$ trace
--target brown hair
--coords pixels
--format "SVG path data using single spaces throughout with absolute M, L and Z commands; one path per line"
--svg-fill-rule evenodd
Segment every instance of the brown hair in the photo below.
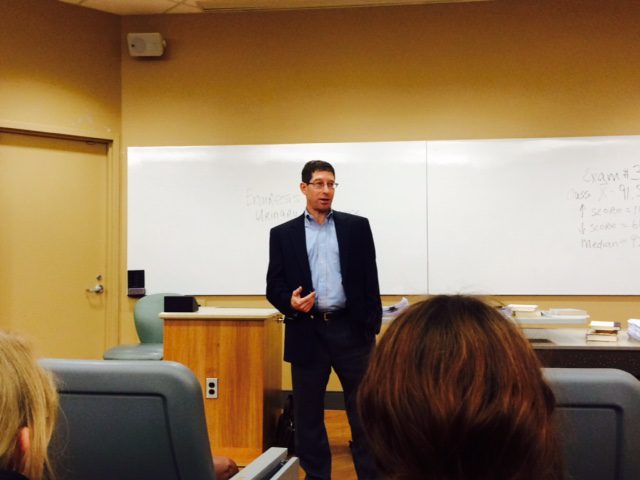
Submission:
M 358 394 L 359 409 L 371 447 L 381 470 L 388 478 L 443 480 L 546 480 L 562 478 L 560 448 L 554 431 L 552 415 L 555 404 L 553 393 L 542 377 L 541 366 L 531 346 L 515 325 L 494 308 L 474 297 L 441 295 L 411 306 L 392 323 L 377 347 Z
M 313 175 L 316 171 L 327 171 L 331 173 L 335 176 L 335 171 L 332 165 L 326 161 L 318 160 L 311 160 L 306 163 L 303 167 L 301 174 L 301 179 L 303 183 L 309 183 Z
M 28 344 L 18 336 L 0 329 L 0 469 L 18 471 L 32 480 L 39 480 L 46 477 L 51 478 L 52 474 L 49 464 L 47 449 L 58 413 L 58 396 L 50 374 L 38 365 Z M 29 448 L 20 465 L 16 465 L 17 436 L 23 427 L 29 427 Z

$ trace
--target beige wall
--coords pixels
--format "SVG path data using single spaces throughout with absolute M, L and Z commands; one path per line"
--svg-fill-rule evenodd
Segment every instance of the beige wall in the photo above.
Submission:
M 120 134 L 121 99 L 120 62 L 120 17 L 48 0 L 3 0 L 1 8 L 2 26 L 0 30 L 0 126 L 115 140 Z
M 640 120 L 640 82 L 638 30 L 640 3 L 633 0 L 606 2 L 595 0 L 522 0 L 402 7 L 224 14 L 118 17 L 49 0 L 5 0 L 1 7 L 3 26 L 0 30 L 0 125 L 106 138 L 122 139 L 122 150 L 134 145 L 199 145 L 266 143 L 637 134 Z M 638 315 L 638 297 L 547 297 L 512 297 L 506 301 L 531 301 L 544 306 L 573 306 L 587 308 L 594 317 L 621 320 Z M 159 31 L 168 41 L 167 55 L 159 59 L 131 59 L 120 39 L 133 31 Z M 135 341 L 130 302 L 122 295 L 120 305 L 120 341 Z M 203 300 L 208 304 L 264 306 L 263 297 L 210 297 Z M 122 254 L 119 265 L 124 279 L 126 267 L 126 204 L 120 210 L 122 226 L 114 225 Z M 126 167 L 116 192 L 126 196 Z M 114 158 L 124 168 L 126 159 L 116 147 Z
M 479 3 L 308 11 L 136 17 L 123 17 L 123 32 L 158 31 L 168 40 L 168 52 L 161 60 L 136 60 L 123 53 L 123 137 L 125 145 L 201 145 L 350 141 L 484 138 L 640 134 L 640 83 L 638 27 L 640 23 L 640 3 L 635 1 L 509 1 Z M 504 297 L 505 302 L 534 302 L 544 307 L 584 307 L 597 319 L 621 320 L 640 315 L 639 297 L 543 297 Z M 204 300 L 211 305 L 267 305 L 262 297 L 213 297 Z
M 101 139 L 109 144 L 108 151 L 107 220 L 109 249 L 105 274 L 107 327 L 106 338 L 109 343 L 116 341 L 119 334 L 119 296 L 110 294 L 120 291 L 120 267 L 119 248 L 122 242 L 120 227 L 120 190 L 121 78 L 120 17 L 51 0 L 3 0 L 0 5 L 2 24 L 0 28 L 0 128 Z M 17 277 L 15 281 L 24 285 L 31 284 L 30 279 Z M 83 342 L 82 338 L 71 335 L 69 341 Z
M 640 2 L 630 1 L 602 2 L 598 0 L 566 1 L 521 1 L 500 2 L 286 12 L 237 13 L 173 16 L 123 17 L 123 32 L 159 30 L 168 41 L 168 51 L 161 60 L 139 60 L 123 54 L 123 137 L 125 145 L 199 145 L 304 142 L 640 134 L 640 83 L 638 27 L 640 23 Z M 638 297 L 544 297 L 507 297 L 506 301 L 530 301 L 546 306 L 574 306 L 587 308 L 595 317 L 622 320 L 638 313 Z M 262 298 L 207 298 L 208 303 L 262 302 Z
M 123 135 L 127 145 L 169 145 L 269 143 L 293 142 L 518 137 L 638 133 L 640 90 L 638 26 L 640 3 L 633 1 L 507 1 L 401 7 L 324 10 L 316 11 L 125 17 L 122 31 L 160 31 L 169 43 L 167 56 L 158 61 L 142 61 L 123 56 Z

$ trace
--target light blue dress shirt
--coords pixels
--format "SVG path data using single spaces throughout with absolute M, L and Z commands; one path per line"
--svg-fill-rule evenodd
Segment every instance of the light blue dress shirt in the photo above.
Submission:
M 333 212 L 330 212 L 324 224 L 318 224 L 310 213 L 305 210 L 305 228 L 306 246 L 311 272 L 313 286 L 316 293 L 315 306 L 319 311 L 332 311 L 346 308 L 346 297 L 342 283 L 339 250 Z

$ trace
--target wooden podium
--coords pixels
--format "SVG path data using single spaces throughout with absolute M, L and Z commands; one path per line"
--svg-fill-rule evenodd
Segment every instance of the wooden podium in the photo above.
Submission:
M 277 311 L 273 309 L 201 307 L 197 313 L 161 313 L 160 317 L 164 320 L 164 359 L 179 362 L 191 369 L 199 380 L 203 389 L 205 412 L 212 454 L 229 456 L 242 466 L 248 463 L 273 444 L 278 414 L 281 408 L 282 327 Z M 207 387 L 205 383 L 208 378 L 218 379 L 217 398 L 207 398 Z

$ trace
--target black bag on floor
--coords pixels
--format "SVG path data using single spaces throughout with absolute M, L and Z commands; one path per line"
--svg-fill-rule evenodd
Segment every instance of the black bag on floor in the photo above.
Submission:
M 283 410 L 278 420 L 276 432 L 276 446 L 287 448 L 289 455 L 293 455 L 295 452 L 295 447 L 294 434 L 295 430 L 293 406 L 293 395 L 289 394 L 286 399 L 284 405 Z

